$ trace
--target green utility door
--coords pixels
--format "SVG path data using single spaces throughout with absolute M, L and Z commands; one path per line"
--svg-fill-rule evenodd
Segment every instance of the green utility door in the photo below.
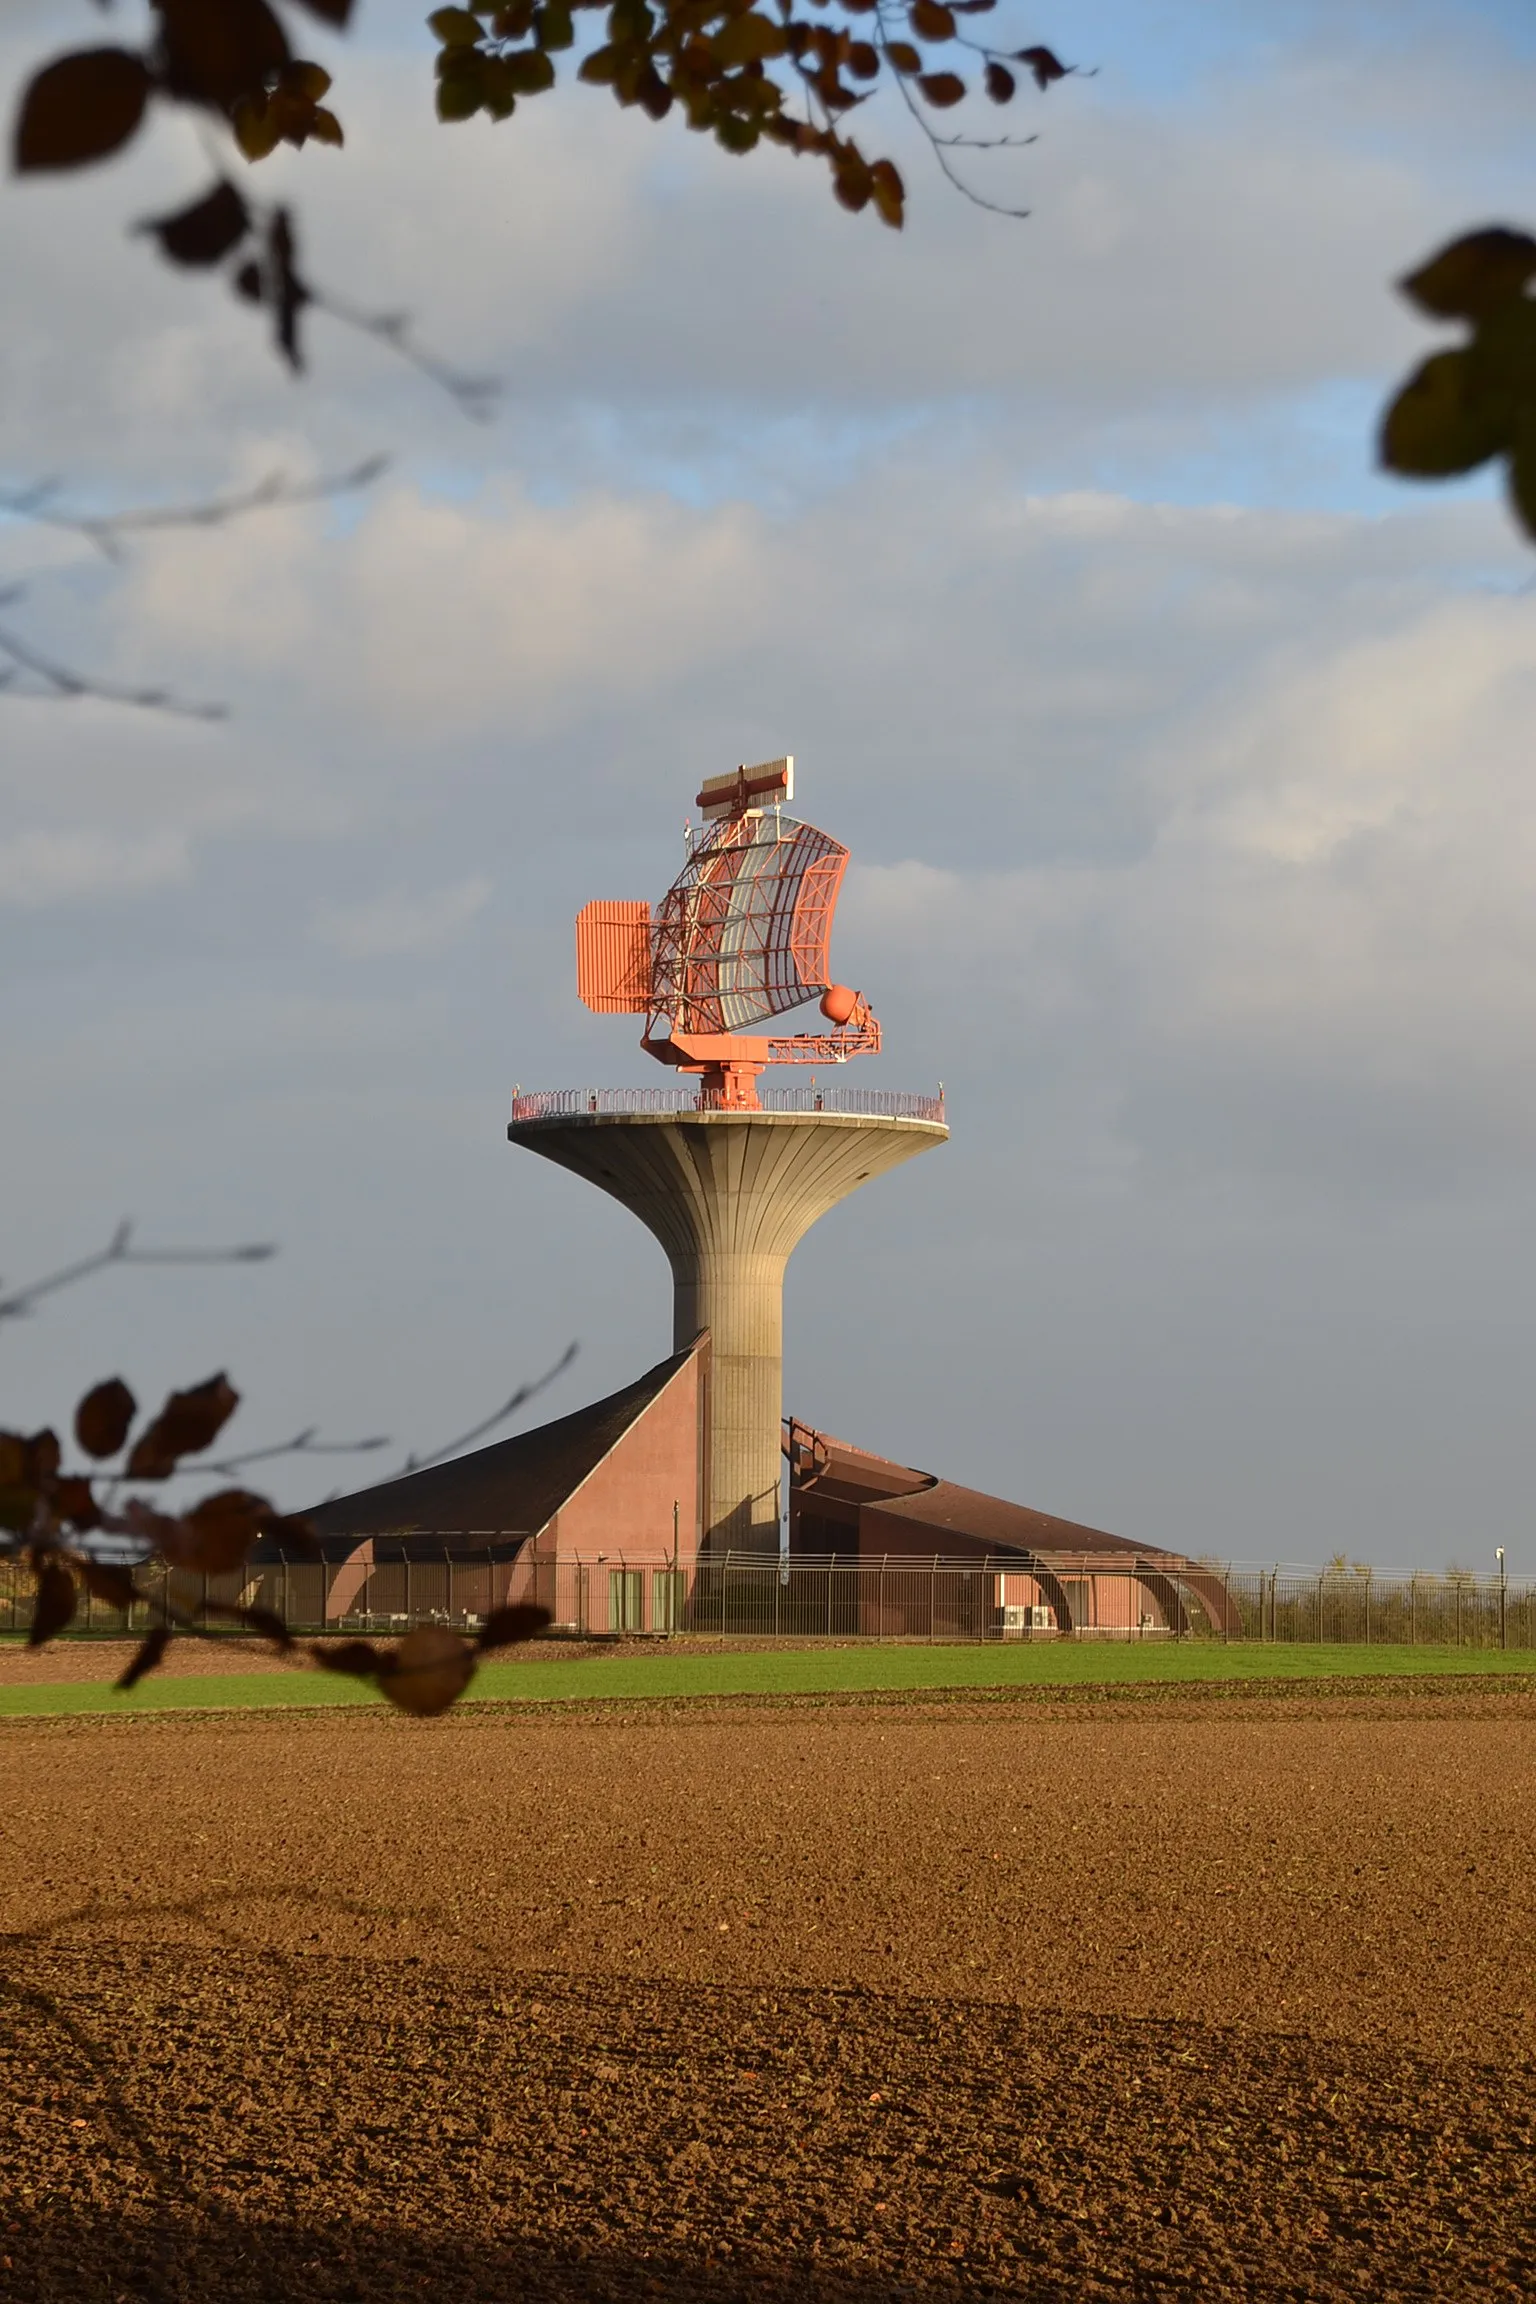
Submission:
M 681 1571 L 659 1570 L 652 1573 L 652 1629 L 657 1632 L 677 1632 L 683 1628 L 686 1585 L 686 1577 Z
M 643 1575 L 641 1571 L 620 1570 L 609 1572 L 609 1629 L 617 1633 L 641 1632 L 644 1628 Z

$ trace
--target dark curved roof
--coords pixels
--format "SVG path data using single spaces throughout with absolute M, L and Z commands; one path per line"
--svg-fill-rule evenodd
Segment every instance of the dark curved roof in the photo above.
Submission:
M 1016 1550 L 1030 1553 L 1162 1557 L 1157 1548 L 1139 1545 L 1117 1535 L 1063 1519 L 940 1479 L 914 1493 L 884 1498 L 867 1507 L 882 1520 L 895 1519 L 933 1531 L 936 1551 L 941 1552 L 946 1535 L 976 1542 L 997 1553 Z
M 536 1535 L 686 1363 L 691 1355 L 685 1351 L 663 1360 L 622 1390 L 532 1431 L 318 1506 L 302 1515 L 328 1554 L 337 1538 L 350 1542 L 367 1535 L 418 1533 L 515 1537 Z

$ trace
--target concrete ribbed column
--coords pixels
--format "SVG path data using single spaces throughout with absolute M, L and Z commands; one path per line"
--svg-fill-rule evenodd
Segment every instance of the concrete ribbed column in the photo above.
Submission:
M 684 1349 L 707 1327 L 711 1337 L 705 1530 L 710 1549 L 778 1554 L 782 1395 L 782 1288 L 788 1256 L 813 1223 L 863 1183 L 948 1138 L 940 1122 L 812 1114 L 699 1112 L 684 1114 L 583 1115 L 513 1123 L 508 1137 L 611 1193 L 646 1224 L 667 1252 L 674 1278 L 674 1349 Z

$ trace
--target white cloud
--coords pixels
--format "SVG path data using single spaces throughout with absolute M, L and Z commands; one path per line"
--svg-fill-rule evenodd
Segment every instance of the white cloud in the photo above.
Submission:
M 142 835 L 119 835 L 83 828 L 29 830 L 0 842 L 0 901 L 24 907 L 40 907 L 97 896 L 141 895 L 188 879 L 191 861 L 187 837 L 170 826 Z
M 427 893 L 396 893 L 349 905 L 322 907 L 315 918 L 314 934 L 348 958 L 363 959 L 430 952 L 455 940 L 483 910 L 493 890 L 490 880 L 476 876 Z

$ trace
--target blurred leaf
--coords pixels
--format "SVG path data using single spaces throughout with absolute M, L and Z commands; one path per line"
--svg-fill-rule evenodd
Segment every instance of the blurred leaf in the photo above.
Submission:
M 17 173 L 73 168 L 109 156 L 130 139 L 141 123 L 151 84 L 143 58 L 119 48 L 100 48 L 65 56 L 37 74 L 24 92 L 15 128 L 13 159 Z
M 1436 318 L 1477 318 L 1519 294 L 1536 275 L 1536 238 L 1504 227 L 1489 227 L 1456 239 L 1399 283 L 1402 293 L 1421 310 Z
M 191 267 L 216 265 L 239 243 L 251 226 L 250 212 L 234 185 L 223 179 L 203 199 L 172 215 L 147 221 L 138 229 L 156 238 L 164 255 L 174 263 Z M 108 1448 L 91 1453 L 110 1454 L 116 1450 Z
M 1038 86 L 1042 91 L 1052 82 L 1068 76 L 1069 68 L 1064 66 L 1049 48 L 1037 45 L 1016 52 L 1016 60 L 1029 67 Z
M 908 42 L 897 40 L 886 43 L 886 54 L 894 69 L 900 73 L 910 76 L 919 73 L 922 68 L 922 58 L 918 49 Z
M 1471 392 L 1472 365 L 1467 350 L 1449 350 L 1432 356 L 1408 379 L 1384 415 L 1380 433 L 1380 459 L 1385 469 L 1420 478 L 1450 477 L 1472 471 L 1508 446 L 1511 426 Z
M 0 1432 L 0 1488 L 22 1483 L 28 1478 L 30 1455 L 27 1442 L 21 1435 L 9 1432 Z
M 130 1690 L 161 1662 L 172 1637 L 169 1627 L 157 1626 L 149 1632 L 115 1685 L 120 1692 Z
M 550 1612 L 539 1605 L 507 1605 L 492 1612 L 486 1619 L 478 1636 L 477 1646 L 482 1653 L 526 1642 L 545 1629 L 552 1620 Z
M 27 1645 L 30 1650 L 41 1647 L 69 1624 L 76 1612 L 77 1590 L 74 1578 L 66 1567 L 54 1560 L 45 1560 L 35 1568 L 37 1588 Z
M 57 1477 L 61 1461 L 61 1449 L 57 1436 L 51 1428 L 44 1428 L 28 1438 L 25 1444 L 28 1475 L 34 1484 L 43 1484 Z
M 326 95 L 332 84 L 331 75 L 322 67 L 310 61 L 294 60 L 283 69 L 280 84 L 283 90 L 313 105 Z
M 751 11 L 728 19 L 711 43 L 714 56 L 719 65 L 729 68 L 767 60 L 784 54 L 789 44 L 784 25 Z
M 325 21 L 339 28 L 345 26 L 351 15 L 354 0 L 296 0 L 296 4 L 303 6 Z
M 428 27 L 445 47 L 474 47 L 485 37 L 485 28 L 480 19 L 468 10 L 453 6 L 439 8 L 427 18 Z
M 127 1461 L 127 1475 L 132 1478 L 161 1479 L 169 1476 L 185 1456 L 197 1454 L 209 1447 L 238 1405 L 239 1396 L 222 1372 L 185 1391 L 171 1393 L 163 1408 L 135 1443 Z
M 418 1716 L 432 1716 L 448 1709 L 472 1680 L 475 1667 L 473 1651 L 460 1635 L 444 1628 L 428 1627 L 410 1632 L 381 1660 L 377 1678 L 384 1696 L 397 1707 Z
M 241 97 L 263 91 L 267 79 L 290 61 L 290 49 L 281 21 L 263 0 L 155 0 L 162 29 L 164 83 L 171 92 L 227 113 Z
M 994 60 L 987 63 L 985 73 L 985 84 L 987 93 L 993 102 L 1001 105 L 1010 102 L 1015 94 L 1017 85 L 1014 75 L 1001 63 Z
M 342 1642 L 310 1642 L 307 1653 L 317 1665 L 329 1671 L 364 1678 L 375 1678 L 381 1664 L 381 1653 L 370 1643 L 362 1639 Z
M 269 1500 L 257 1494 L 237 1488 L 217 1492 L 180 1517 L 181 1536 L 177 1537 L 173 1554 L 177 1565 L 206 1574 L 226 1573 L 240 1566 L 273 1512 Z
M 930 42 L 943 42 L 954 38 L 956 31 L 955 17 L 950 8 L 942 4 L 942 0 L 912 0 L 907 13 L 912 30 L 919 39 Z
M 545 91 L 555 84 L 556 67 L 542 50 L 531 49 L 500 59 L 507 85 L 514 95 L 537 94 Z
M 546 4 L 539 9 L 536 20 L 537 36 L 540 47 L 549 52 L 564 51 L 575 44 L 575 32 L 572 9 L 564 0 L 546 0 Z
M 966 93 L 965 83 L 954 72 L 921 75 L 916 84 L 927 102 L 937 108 L 949 108 L 962 101 Z
M 296 1644 L 283 1618 L 275 1611 L 259 1606 L 250 1606 L 237 1611 L 238 1618 L 260 1636 L 271 1641 L 283 1652 L 291 1652 Z
M 1528 416 L 1519 428 L 1510 457 L 1507 476 L 1509 493 L 1513 509 L 1528 538 L 1536 544 L 1536 420 Z
M 102 1459 L 116 1455 L 126 1442 L 136 1410 L 136 1402 L 128 1386 L 118 1377 L 96 1385 L 84 1396 L 77 1407 L 74 1423 L 75 1438 L 82 1451 L 93 1458 Z
M 78 1575 L 91 1595 L 112 1607 L 127 1610 L 140 1597 L 130 1570 L 121 1566 L 82 1558 L 77 1564 Z
M 50 1502 L 53 1511 L 60 1523 L 78 1531 L 88 1531 L 101 1525 L 101 1514 L 89 1479 L 82 1476 L 60 1477 L 53 1485 Z
M 902 179 L 894 164 L 886 158 L 873 163 L 871 170 L 871 195 L 878 213 L 886 224 L 900 230 L 904 220 L 904 188 Z

